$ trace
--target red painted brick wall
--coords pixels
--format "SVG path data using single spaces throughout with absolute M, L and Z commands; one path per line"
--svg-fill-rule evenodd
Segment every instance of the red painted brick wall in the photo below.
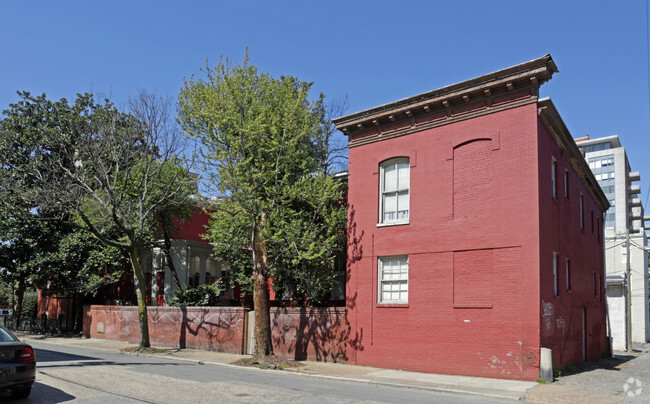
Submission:
M 223 352 L 242 353 L 243 349 L 245 330 L 244 320 L 247 309 L 239 307 L 148 307 L 150 337 L 151 345 L 211 350 Z M 346 358 L 346 344 L 348 328 L 343 308 L 274 308 L 271 313 L 272 339 L 275 354 L 290 357 L 299 360 L 311 360 L 337 362 L 344 362 Z M 84 337 L 117 340 L 139 343 L 140 338 L 137 308 L 133 306 L 93 306 L 84 306 Z
M 300 308 L 275 308 L 271 310 L 272 340 L 275 354 L 292 358 L 296 360 L 312 360 L 330 362 L 345 362 L 347 358 L 346 353 L 346 344 L 348 329 L 345 309 L 336 307 L 330 308 L 298 307 Z
M 154 307 L 147 307 L 149 320 L 150 340 L 152 345 L 212 350 L 222 352 L 241 353 L 244 335 L 244 318 L 246 309 L 238 307 L 190 307 L 186 308 L 170 307 Z M 136 343 L 140 342 L 140 336 L 137 306 L 84 306 L 84 316 L 83 333 L 85 337 L 126 341 Z
M 574 363 L 583 361 L 583 314 L 585 317 L 586 360 L 598 359 L 607 350 L 604 285 L 604 255 L 601 228 L 603 213 L 597 206 L 558 146 L 540 120 L 539 127 L 540 229 L 541 324 L 541 346 L 552 349 L 554 365 L 562 370 L 569 362 Z M 553 198 L 551 190 L 551 164 L 553 157 L 557 162 L 557 198 Z M 553 277 L 553 252 L 558 253 L 558 295 L 554 296 Z M 566 271 L 566 258 L 570 260 L 571 290 L 567 292 Z M 582 193 L 584 204 L 584 229 L 580 229 L 580 197 Z M 568 170 L 569 177 L 568 198 L 564 192 L 564 170 Z
M 429 372 L 530 380 L 539 377 L 539 348 L 543 346 L 540 335 L 542 290 L 545 294 L 547 278 L 540 278 L 540 271 L 548 264 L 539 257 L 550 247 L 540 240 L 540 226 L 555 234 L 563 228 L 540 213 L 540 189 L 551 186 L 543 178 L 550 178 L 550 167 L 541 173 L 546 153 L 539 150 L 552 140 L 549 135 L 539 129 L 536 103 L 531 104 L 350 149 L 347 309 L 350 326 L 348 357 L 351 363 Z M 387 158 L 410 157 L 410 221 L 407 225 L 377 226 L 379 203 L 379 164 Z M 377 303 L 377 257 L 404 254 L 409 256 L 409 304 L 392 306 Z M 476 265 L 473 258 L 492 257 L 485 265 Z M 586 256 L 594 252 L 573 252 Z
M 209 219 L 209 215 L 199 208 L 192 213 L 190 219 L 186 221 L 177 221 L 176 223 L 178 227 L 177 232 L 171 236 L 173 239 L 182 240 L 189 240 L 201 242 L 206 242 L 201 237 L 205 232 L 205 227 L 208 223 Z
M 74 315 L 73 298 L 61 297 L 57 295 L 45 295 L 42 290 L 38 290 L 37 316 L 40 318 L 45 314 L 49 320 L 58 319 L 59 315 L 65 314 L 66 318 L 66 328 L 69 328 L 72 324 L 74 320 L 72 317 Z

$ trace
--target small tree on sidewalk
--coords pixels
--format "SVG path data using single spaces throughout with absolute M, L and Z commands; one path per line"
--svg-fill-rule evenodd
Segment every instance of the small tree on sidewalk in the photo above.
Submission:
M 208 239 L 215 244 L 216 255 L 230 263 L 242 284 L 252 278 L 254 294 L 256 337 L 255 361 L 261 362 L 273 353 L 270 318 L 269 279 L 273 281 L 275 287 L 295 298 L 317 298 L 331 288 L 333 280 L 332 266 L 335 254 L 342 244 L 346 213 L 342 201 L 342 186 L 328 173 L 329 147 L 323 120 L 325 115 L 323 97 L 311 102 L 308 97 L 311 84 L 286 76 L 276 79 L 249 64 L 247 55 L 241 66 L 234 66 L 227 60 L 213 68 L 205 67 L 205 79 L 189 78 L 179 96 L 179 119 L 188 135 L 201 141 L 200 152 L 209 190 L 223 198 L 215 205 L 208 231 Z

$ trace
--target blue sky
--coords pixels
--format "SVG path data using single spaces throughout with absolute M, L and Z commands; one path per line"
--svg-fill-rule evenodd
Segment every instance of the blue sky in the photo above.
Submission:
M 454 1 L 444 2 L 422 1 L 399 2 L 391 1 L 127 1 L 93 2 L 6 0 L 0 9 L 0 110 L 17 100 L 16 90 L 47 94 L 51 99 L 69 98 L 80 92 L 100 92 L 109 95 L 119 106 L 141 88 L 176 97 L 185 77 L 198 72 L 207 60 L 216 65 L 220 54 L 240 63 L 247 45 L 253 65 L 274 75 L 289 74 L 314 83 L 314 89 L 333 100 L 348 96 L 350 113 L 475 77 L 551 53 L 560 71 L 541 88 L 541 95 L 552 98 L 574 138 L 589 134 L 592 138 L 618 134 L 627 150 L 632 168 L 641 172 L 642 200 L 646 201 L 650 183 L 650 119 L 646 1 L 605 2 L 583 1 Z

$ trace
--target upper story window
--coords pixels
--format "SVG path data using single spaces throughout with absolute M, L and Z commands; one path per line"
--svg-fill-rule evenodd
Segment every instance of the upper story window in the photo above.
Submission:
M 553 255 L 553 284 L 554 296 L 558 296 L 558 253 L 554 252 Z
M 568 199 L 569 197 L 569 174 L 568 170 L 565 170 L 564 175 L 564 197 Z
M 408 223 L 409 219 L 409 205 L 410 167 L 408 158 L 397 158 L 382 163 L 380 167 L 380 215 L 379 219 L 380 223 Z
M 584 229 L 584 197 L 582 193 L 580 195 L 580 203 L 579 207 L 580 211 L 580 228 L 581 230 Z
M 552 161 L 551 170 L 552 190 L 552 194 L 553 198 L 557 198 L 557 162 L 554 158 Z

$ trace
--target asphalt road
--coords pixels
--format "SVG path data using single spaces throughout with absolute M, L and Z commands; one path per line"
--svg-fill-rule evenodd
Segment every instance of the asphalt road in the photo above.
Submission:
M 58 403 L 67 402 L 90 403 L 320 403 L 431 403 L 472 404 L 493 402 L 480 397 L 470 397 L 317 378 L 288 372 L 221 366 L 212 366 L 98 350 L 40 343 L 33 343 L 37 357 L 37 379 L 29 399 L 14 402 L 29 403 Z M 0 393 L 0 401 L 12 402 L 8 394 Z

